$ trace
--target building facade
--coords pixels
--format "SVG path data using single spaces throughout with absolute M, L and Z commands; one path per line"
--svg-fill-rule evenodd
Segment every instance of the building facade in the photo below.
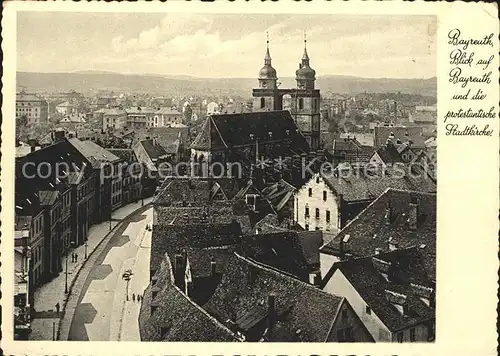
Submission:
M 28 124 L 33 125 L 47 122 L 48 118 L 48 103 L 44 100 L 33 94 L 29 94 L 25 92 L 21 92 L 16 95 L 16 120 L 24 116 L 28 118 Z

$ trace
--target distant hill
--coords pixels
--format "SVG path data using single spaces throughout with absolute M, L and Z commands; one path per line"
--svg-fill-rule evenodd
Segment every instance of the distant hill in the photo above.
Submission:
M 102 71 L 79 71 L 70 73 L 49 73 L 17 72 L 17 85 L 19 89 L 22 85 L 28 92 L 64 92 L 72 89 L 88 94 L 101 90 L 112 90 L 118 92 L 146 92 L 170 95 L 223 94 L 231 94 L 246 97 L 251 95 L 251 90 L 257 85 L 257 79 L 251 78 L 197 78 L 183 75 L 177 76 L 171 75 L 167 76 L 152 74 L 124 74 Z M 328 92 L 353 94 L 363 92 L 381 93 L 386 92 L 395 92 L 436 96 L 436 78 L 420 79 L 363 78 L 351 76 L 328 75 L 317 77 L 317 87 L 324 93 Z M 279 78 L 281 88 L 294 87 L 295 83 L 294 77 Z

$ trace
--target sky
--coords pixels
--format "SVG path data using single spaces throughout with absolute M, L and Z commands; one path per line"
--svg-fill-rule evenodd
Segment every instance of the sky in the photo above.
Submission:
M 437 20 L 435 16 L 388 15 L 384 16 L 351 15 L 219 14 L 167 13 L 99 13 L 77 12 L 19 12 L 17 20 L 17 71 L 38 72 L 69 72 L 93 70 L 140 74 L 183 75 L 206 78 L 255 78 L 263 65 L 266 46 L 266 33 L 269 33 L 272 63 L 279 77 L 293 77 L 303 54 L 305 31 L 307 39 L 307 51 L 317 75 L 348 75 L 370 78 L 427 78 L 436 76 L 436 38 Z

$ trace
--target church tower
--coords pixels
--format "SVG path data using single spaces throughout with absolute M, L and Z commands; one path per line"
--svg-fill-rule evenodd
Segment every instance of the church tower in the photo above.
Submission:
M 253 112 L 264 111 L 272 111 L 281 109 L 281 101 L 279 100 L 279 96 L 277 88 L 277 72 L 272 66 L 272 61 L 269 48 L 269 36 L 267 39 L 267 48 L 264 60 L 264 65 L 260 71 L 258 79 L 259 83 L 259 87 L 253 90 Z
M 294 100 L 294 115 L 297 126 L 308 140 L 312 150 L 316 150 L 319 148 L 320 136 L 320 91 L 315 88 L 315 70 L 310 67 L 310 59 L 307 52 L 307 41 L 305 33 L 304 35 L 304 52 L 296 74 L 297 89 L 294 90 L 293 98 Z

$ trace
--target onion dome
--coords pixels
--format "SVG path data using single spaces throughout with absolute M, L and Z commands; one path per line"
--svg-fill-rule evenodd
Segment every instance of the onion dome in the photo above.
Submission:
M 302 58 L 302 62 L 299 64 L 299 68 L 296 72 L 296 79 L 299 80 L 315 80 L 315 74 L 316 74 L 315 70 L 310 67 L 309 61 L 309 57 L 307 51 L 306 45 L 307 43 L 306 39 L 304 39 L 304 53 Z
M 264 66 L 259 72 L 259 79 L 277 79 L 277 74 L 276 70 L 272 67 L 271 61 L 272 61 L 270 54 L 269 47 L 269 39 L 267 39 L 267 48 L 265 58 L 265 62 Z

